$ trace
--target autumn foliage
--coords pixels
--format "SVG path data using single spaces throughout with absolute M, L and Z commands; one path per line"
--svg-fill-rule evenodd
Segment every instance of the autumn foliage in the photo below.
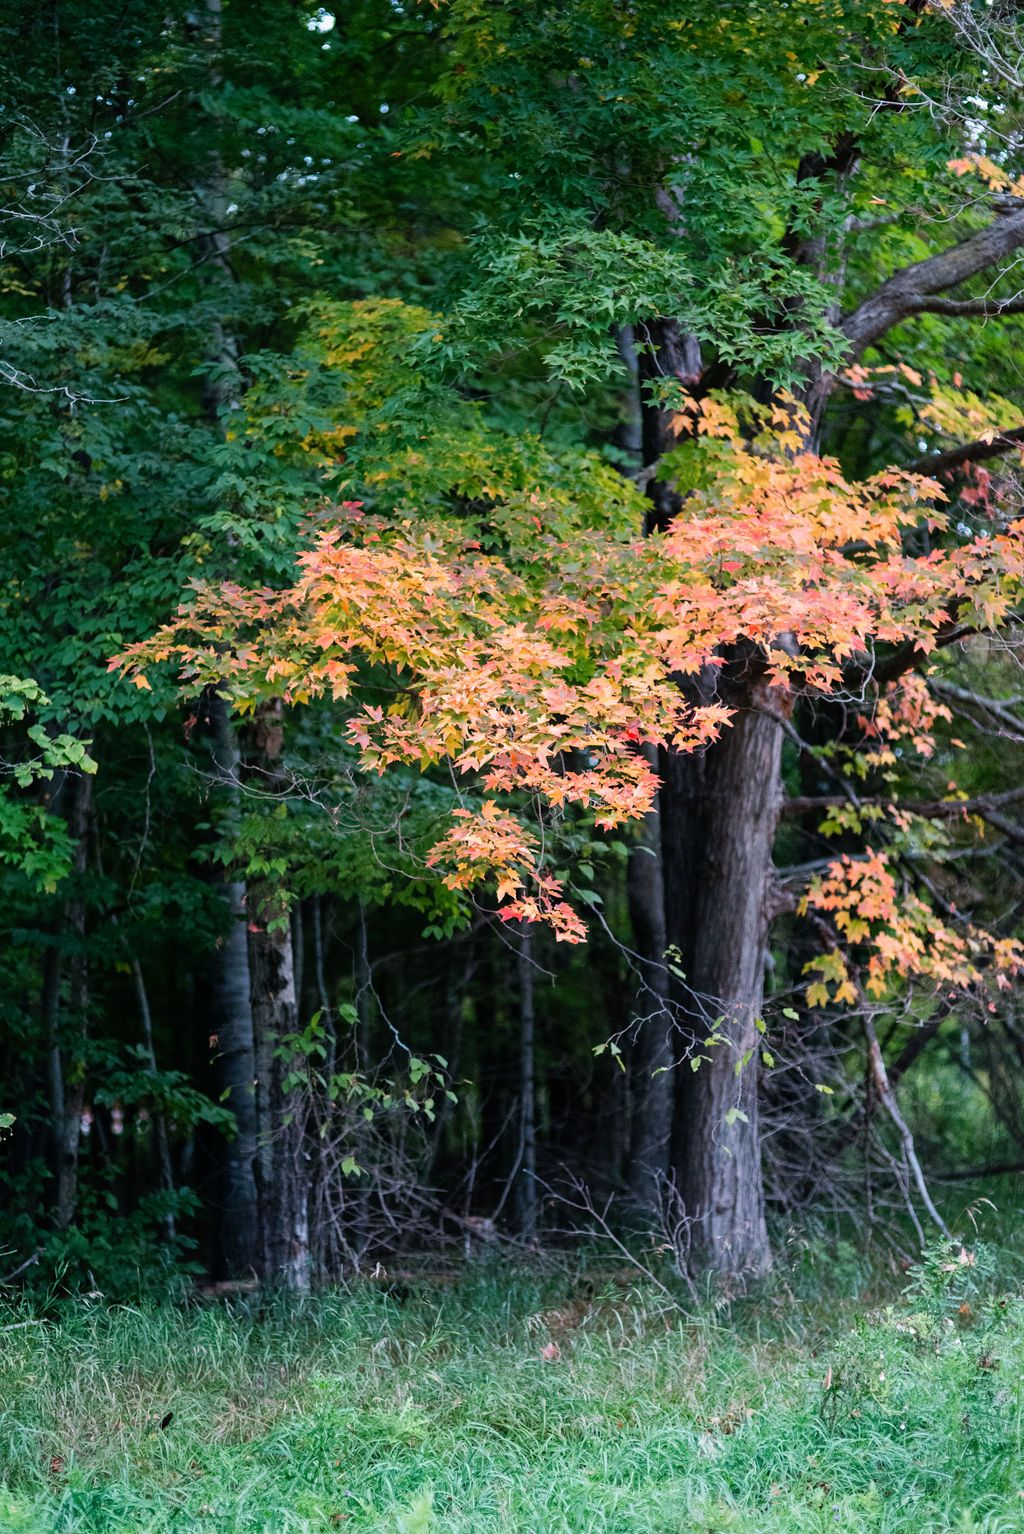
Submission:
M 945 489 L 935 478 L 892 469 L 852 484 L 835 461 L 807 449 L 807 418 L 791 398 L 767 409 L 724 398 L 678 395 L 680 444 L 667 464 L 686 494 L 685 513 L 652 537 L 609 526 L 547 526 L 544 488 L 537 485 L 526 525 L 490 506 L 487 535 L 457 516 L 382 518 L 351 502 L 318 513 L 293 584 L 283 590 L 197 585 L 175 621 L 113 663 L 148 687 L 144 667 L 172 662 L 185 689 L 218 686 L 245 712 L 270 695 L 300 706 L 322 696 L 347 702 L 347 732 L 369 774 L 403 763 L 448 773 L 465 797 L 426 859 L 453 889 L 491 888 L 503 919 L 546 922 L 562 941 L 581 941 L 585 925 L 550 866 L 547 830 L 573 805 L 605 830 L 642 817 L 654 801 L 658 781 L 641 746 L 697 753 L 729 727 L 736 706 L 766 710 L 785 726 L 798 698 L 845 699 L 859 722 L 845 746 L 847 775 L 885 768 L 896 746 L 927 756 L 940 710 L 916 673 L 949 638 L 995 628 L 1017 596 L 1024 567 L 1024 528 L 1016 521 L 969 536 L 950 528 Z M 830 950 L 811 964 L 810 1003 L 856 999 L 846 948 L 866 955 L 865 984 L 874 995 L 909 972 L 961 986 L 1016 967 L 1018 945 L 951 924 L 920 899 L 899 896 L 884 838 L 909 822 L 896 800 L 873 819 L 880 844 L 865 855 L 841 856 L 808 889 L 803 904 L 835 938 Z M 726 667 L 745 681 L 734 703 L 708 698 L 707 677 Z M 869 828 L 852 789 L 846 827 Z M 878 681 L 877 657 L 903 658 Z

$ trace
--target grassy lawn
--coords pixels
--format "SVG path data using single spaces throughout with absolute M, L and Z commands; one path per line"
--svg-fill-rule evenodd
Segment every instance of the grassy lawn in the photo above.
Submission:
M 589 1280 L 473 1272 L 452 1284 L 422 1283 L 396 1296 L 370 1284 L 292 1308 L 255 1302 L 138 1308 L 79 1301 L 36 1318 L 15 1309 L 0 1315 L 0 1511 L 3 1534 L 115 1534 L 172 1530 L 211 1534 L 330 1530 L 487 1534 L 503 1530 L 616 1534 L 798 1534 L 822 1531 L 1019 1534 L 1024 1527 L 1024 1301 L 978 1282 L 978 1273 L 951 1249 L 935 1255 L 929 1276 L 894 1301 L 801 1301 L 785 1284 L 754 1301 L 688 1318 L 619 1275 Z

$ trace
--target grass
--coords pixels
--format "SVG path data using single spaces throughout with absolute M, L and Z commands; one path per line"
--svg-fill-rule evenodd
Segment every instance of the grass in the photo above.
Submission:
M 967 1534 L 1018 1534 L 1024 1527 L 1024 1302 L 991 1286 L 952 1247 L 939 1249 L 896 1304 L 798 1299 L 790 1282 L 741 1305 L 686 1318 L 620 1276 L 577 1284 L 571 1278 L 470 1272 L 455 1285 L 416 1285 L 401 1300 L 369 1284 L 301 1305 L 111 1306 L 99 1301 L 70 1303 L 39 1316 L 13 1309 L 0 1316 L 0 1529 L 5 1534 L 276 1534 L 280 1531 L 388 1531 L 392 1534 L 731 1534 Z

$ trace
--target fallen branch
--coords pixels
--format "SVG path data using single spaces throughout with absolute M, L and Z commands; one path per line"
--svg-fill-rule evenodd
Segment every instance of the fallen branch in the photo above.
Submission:
M 868 1047 L 871 1078 L 879 1100 L 894 1124 L 902 1142 L 905 1157 L 924 1205 L 930 1218 L 945 1237 L 949 1238 L 950 1232 L 932 1200 L 917 1156 L 912 1133 L 898 1106 L 889 1078 L 879 1042 L 870 1014 L 865 1012 L 863 1024 Z

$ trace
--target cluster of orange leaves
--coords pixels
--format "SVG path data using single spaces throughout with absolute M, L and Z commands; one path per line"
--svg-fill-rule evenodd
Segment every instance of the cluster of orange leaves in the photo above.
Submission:
M 760 656 L 762 705 L 787 715 L 797 693 L 834 694 L 851 660 L 867 670 L 876 645 L 910 641 L 925 658 L 949 621 L 996 626 L 1017 596 L 1024 571 L 1024 538 L 1018 524 L 912 557 L 901 546 L 906 529 L 924 524 L 938 534 L 945 529 L 944 490 L 934 480 L 893 469 L 853 484 L 834 461 L 805 450 L 806 422 L 793 402 L 780 402 L 754 441 L 722 399 L 686 404 L 694 437 L 712 471 L 667 532 L 644 538 L 627 529 L 546 527 L 542 487 L 528 533 L 484 548 L 479 530 L 453 517 L 387 521 L 349 502 L 318 518 L 291 587 L 281 590 L 199 585 L 172 623 L 112 663 L 146 686 L 145 666 L 172 661 L 185 688 L 216 683 L 244 710 L 273 693 L 296 705 L 324 695 L 352 706 L 347 728 L 366 771 L 383 772 L 395 763 L 441 769 L 473 789 L 428 857 L 452 888 L 494 887 L 503 918 L 545 921 L 562 941 L 580 941 L 585 927 L 545 865 L 543 826 L 570 804 L 582 806 L 602 829 L 640 818 L 652 805 L 658 784 L 642 745 L 700 752 L 730 726 L 730 708 L 708 697 L 707 679 L 740 642 Z M 839 861 L 808 897 L 852 941 L 871 938 L 870 988 L 901 966 L 963 981 L 937 919 L 900 898 L 880 854 L 868 862 Z M 864 697 L 868 730 L 888 741 L 903 733 L 924 750 L 937 713 L 912 681 L 895 701 Z M 849 1000 L 852 983 L 835 973 L 836 996 Z M 523 802 L 536 807 L 538 832 L 526 825 Z M 701 676 L 698 692 L 678 683 Z
M 925 677 L 912 671 L 875 700 L 872 713 L 857 716 L 863 741 L 870 743 L 869 748 L 861 753 L 867 766 L 887 767 L 896 763 L 896 747 L 905 743 L 919 756 L 926 759 L 932 756 L 935 748 L 935 729 L 940 721 L 951 723 L 953 718 L 951 710 L 937 699 L 929 689 Z
M 884 853 L 875 850 L 862 858 L 840 856 L 823 876 L 814 880 L 803 902 L 803 909 L 826 913 L 847 944 L 869 946 L 864 985 L 871 996 L 883 997 L 895 977 L 925 976 L 939 985 L 965 989 L 991 977 L 1002 990 L 1024 961 L 1024 948 L 1016 939 L 996 937 L 969 924 L 955 929 L 911 889 L 901 888 Z M 857 992 L 845 955 L 836 947 L 810 962 L 807 969 L 819 977 L 808 987 L 807 998 L 811 1005 L 856 1002 Z

